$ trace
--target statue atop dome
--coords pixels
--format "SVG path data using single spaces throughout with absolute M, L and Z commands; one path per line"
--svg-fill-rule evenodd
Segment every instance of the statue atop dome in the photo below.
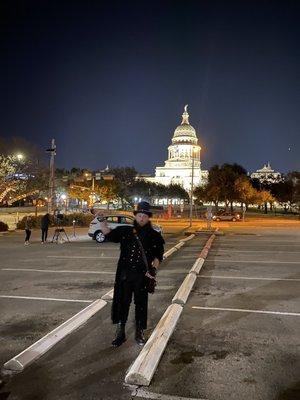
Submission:
M 187 109 L 188 105 L 185 105 L 184 108 L 184 113 L 182 115 L 182 120 L 181 125 L 185 124 L 189 125 L 189 115 L 187 111 Z

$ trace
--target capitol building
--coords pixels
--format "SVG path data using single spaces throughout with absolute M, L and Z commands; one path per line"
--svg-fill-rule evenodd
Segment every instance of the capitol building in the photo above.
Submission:
M 186 104 L 182 117 L 182 122 L 175 130 L 173 136 L 171 145 L 168 148 L 168 158 L 165 162 L 165 166 L 157 166 L 155 170 L 155 176 L 153 177 L 139 176 L 144 180 L 164 185 L 177 184 L 181 185 L 186 191 L 190 192 L 193 178 L 193 185 L 194 187 L 205 184 L 207 181 L 209 171 L 201 169 L 201 147 L 198 142 L 197 134 L 193 126 L 189 122 L 189 116 Z

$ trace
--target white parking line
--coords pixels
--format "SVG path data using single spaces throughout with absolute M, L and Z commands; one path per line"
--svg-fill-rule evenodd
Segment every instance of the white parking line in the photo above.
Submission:
M 258 240 L 260 241 L 248 240 L 242 240 L 222 241 L 224 240 L 217 242 L 220 243 L 222 242 L 222 245 L 228 246 L 232 245 L 233 246 L 239 245 L 261 246 L 265 247 L 266 246 L 282 246 L 286 247 L 293 246 L 299 246 L 299 243 L 295 242 L 295 240 L 292 244 L 290 241 L 285 242 L 279 241 L 278 242 L 274 241 L 264 241 Z
M 66 299 L 50 298 L 36 297 L 18 296 L 0 295 L 0 298 L 16 299 L 35 300 L 50 301 L 69 302 L 89 303 L 91 303 L 94 301 L 92 300 L 76 300 Z
M 275 264 L 296 264 L 300 265 L 299 261 L 274 261 L 276 260 L 272 261 L 268 260 L 269 261 L 261 260 L 251 260 L 247 261 L 243 260 L 235 260 L 217 259 L 206 259 L 206 262 L 216 262 L 235 263 L 256 263 Z
M 48 255 L 47 258 L 64 259 L 117 259 L 117 256 L 56 256 Z
M 216 311 L 224 311 L 235 312 L 254 313 L 265 314 L 278 315 L 295 316 L 299 317 L 300 315 L 300 313 L 281 312 L 277 311 L 257 310 L 242 309 L 228 308 L 208 307 L 192 306 L 193 309 L 207 310 Z
M 212 249 L 211 252 L 218 252 L 224 253 L 222 252 L 239 253 L 277 253 L 275 254 L 280 253 L 288 254 L 293 253 L 300 254 L 300 252 L 298 251 L 283 251 L 265 250 L 233 250 L 229 248 L 230 249 Z
M 88 246 L 79 246 L 77 247 L 76 245 L 76 249 L 86 249 L 90 250 L 105 251 L 110 251 L 108 252 L 114 251 L 119 252 L 120 250 L 118 246 L 118 248 L 108 247 L 103 247 L 105 248 L 98 246 L 100 247 Z
M 210 276 L 206 275 L 202 275 L 197 278 L 204 278 L 223 279 L 235 279 L 240 280 L 257 280 L 276 281 L 300 281 L 300 278 L 274 278 L 256 277 L 237 276 L 224 276 L 214 275 Z
M 115 275 L 115 272 L 97 271 L 90 271 L 84 270 L 86 271 L 72 270 L 52 270 L 46 269 L 48 270 L 42 269 L 36 269 L 16 268 L 3 268 L 0 270 L 5 271 L 15 271 L 34 272 L 53 273 L 68 273 L 87 274 L 104 274 Z

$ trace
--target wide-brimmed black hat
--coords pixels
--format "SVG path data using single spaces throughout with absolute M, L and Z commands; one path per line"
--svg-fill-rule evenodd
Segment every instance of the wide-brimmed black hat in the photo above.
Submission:
M 143 213 L 149 216 L 150 217 L 152 217 L 152 212 L 150 210 L 150 205 L 149 203 L 145 201 L 142 201 L 138 203 L 137 208 L 134 212 L 133 211 L 134 215 L 135 215 L 139 213 Z

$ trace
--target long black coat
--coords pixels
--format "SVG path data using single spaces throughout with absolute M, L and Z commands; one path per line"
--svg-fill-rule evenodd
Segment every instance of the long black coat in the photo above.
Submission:
M 48 229 L 49 227 L 50 222 L 50 218 L 49 214 L 45 214 L 41 219 L 41 229 Z
M 107 240 L 117 243 L 120 243 L 120 249 L 121 251 L 116 272 L 114 290 L 114 296 L 112 310 L 112 319 L 113 323 L 118 323 L 120 319 L 119 311 L 120 294 L 121 282 L 127 279 L 130 272 L 128 261 L 132 247 L 136 244 L 136 240 L 132 226 L 121 226 L 114 229 L 108 234 L 106 236 Z M 156 257 L 160 262 L 163 260 L 164 246 L 164 240 L 160 233 L 159 233 L 153 229 L 150 223 L 141 228 L 137 232 L 146 254 L 149 267 Z M 145 265 L 145 271 L 141 270 L 141 274 L 145 274 L 147 269 Z

